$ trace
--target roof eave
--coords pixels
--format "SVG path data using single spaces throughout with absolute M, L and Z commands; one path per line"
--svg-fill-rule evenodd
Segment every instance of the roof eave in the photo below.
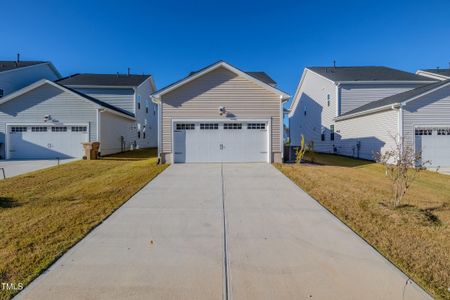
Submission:
M 334 118 L 335 121 L 341 121 L 354 118 L 363 116 L 388 110 L 395 109 L 399 108 L 401 105 L 401 103 L 394 103 L 387 105 L 383 106 L 372 109 L 366 110 L 363 111 L 350 114 L 341 116 Z
M 263 87 L 270 90 L 275 93 L 280 95 L 280 98 L 283 102 L 288 100 L 290 97 L 290 95 L 282 91 L 277 88 L 271 86 L 271 85 L 256 78 L 223 61 L 220 61 L 194 74 L 183 79 L 156 92 L 151 95 L 157 99 L 163 95 L 171 91 L 176 89 L 181 86 L 198 78 L 220 67 L 223 67 L 248 79 L 255 82 Z

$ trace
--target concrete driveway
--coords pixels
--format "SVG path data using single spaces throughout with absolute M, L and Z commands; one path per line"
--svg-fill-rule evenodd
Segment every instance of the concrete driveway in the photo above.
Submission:
M 60 259 L 46 272 L 18 295 L 19 299 L 399 299 L 431 299 L 428 295 L 360 238 L 272 166 L 264 164 L 196 164 L 192 165 L 173 165 L 155 179 Z
M 6 178 L 8 178 L 23 174 L 42 169 L 48 168 L 54 166 L 58 164 L 58 160 L 0 160 L 0 168 L 4 168 L 5 172 Z M 70 162 L 79 159 L 61 159 L 59 163 L 62 164 Z M 3 174 L 0 169 L 0 180 L 3 179 Z

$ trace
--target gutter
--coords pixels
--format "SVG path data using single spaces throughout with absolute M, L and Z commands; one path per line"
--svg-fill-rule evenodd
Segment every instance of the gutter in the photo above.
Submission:
M 400 103 L 396 103 L 394 104 L 386 105 L 384 106 L 368 110 L 362 111 L 363 112 L 358 112 L 351 114 L 338 117 L 337 117 L 333 120 L 337 121 L 340 121 L 349 119 L 353 118 L 367 115 L 383 111 L 388 110 L 401 108 L 401 104 Z

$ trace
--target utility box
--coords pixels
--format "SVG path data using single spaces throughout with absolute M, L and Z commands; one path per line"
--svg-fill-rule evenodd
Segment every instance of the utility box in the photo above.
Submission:
M 99 148 L 100 144 L 99 142 L 90 142 L 86 143 L 82 143 L 84 150 L 85 156 L 84 154 L 83 159 L 90 160 L 94 160 L 98 159 Z

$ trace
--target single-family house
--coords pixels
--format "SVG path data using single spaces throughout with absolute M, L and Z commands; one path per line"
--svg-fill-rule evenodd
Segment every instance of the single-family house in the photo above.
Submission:
M 200 70 L 192 73 L 188 76 L 152 94 L 153 101 L 159 105 L 159 154 L 163 162 L 177 163 L 196 162 L 281 162 L 283 154 L 282 148 L 283 130 L 283 103 L 289 99 L 289 95 L 277 88 L 275 81 L 263 72 L 245 72 L 223 61 L 219 61 Z
M 310 67 L 305 69 L 299 84 L 289 112 L 289 133 L 292 147 L 299 146 L 301 134 L 305 136 L 306 143 L 312 145 L 315 151 L 329 153 L 333 153 L 367 159 L 374 159 L 375 154 L 391 148 L 395 142 L 394 138 L 403 133 L 403 129 L 399 131 L 399 110 L 376 107 L 362 118 L 353 118 L 360 113 L 357 109 L 368 108 L 375 103 L 383 103 L 383 99 L 412 90 L 435 83 L 438 80 L 386 67 Z M 374 110 L 382 112 L 373 115 Z M 442 125 L 448 123 L 442 120 Z M 410 140 L 415 138 L 409 136 Z
M 100 142 L 100 154 L 106 155 L 136 148 L 156 146 L 157 142 L 157 107 L 150 100 L 149 96 L 155 89 L 152 77 L 148 75 L 88 74 L 78 74 L 54 81 L 42 79 L 0 99 L 0 157 L 8 159 L 47 159 L 77 157 L 83 157 L 82 142 Z
M 16 61 L 0 61 L 0 99 L 11 93 L 42 79 L 55 80 L 61 78 L 61 75 L 51 62 L 47 61 L 21 61 L 19 54 Z

